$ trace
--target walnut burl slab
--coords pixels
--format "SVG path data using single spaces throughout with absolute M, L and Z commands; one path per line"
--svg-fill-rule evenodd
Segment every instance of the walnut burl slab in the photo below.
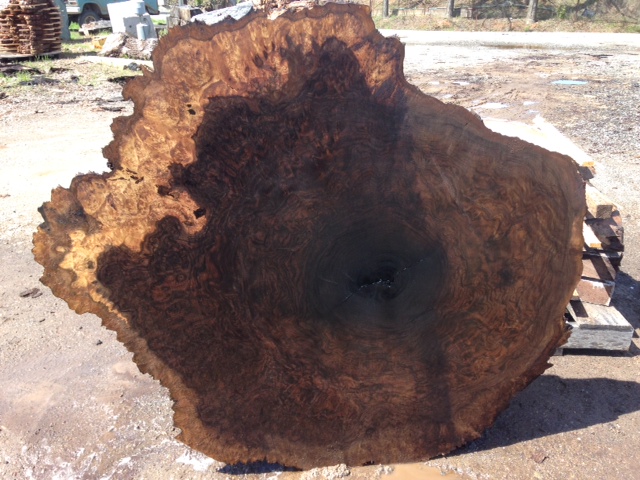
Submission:
M 381 37 L 364 6 L 331 4 L 281 15 L 272 21 L 264 12 L 214 26 L 195 25 L 173 29 L 154 51 L 154 70 L 127 84 L 123 93 L 135 103 L 134 114 L 113 122 L 114 141 L 104 150 L 111 172 L 76 176 L 69 189 L 57 188 L 41 209 L 44 221 L 35 235 L 34 257 L 45 267 L 42 281 L 77 312 L 95 312 L 133 353 L 136 364 L 168 387 L 175 402 L 175 422 L 185 443 L 225 463 L 265 460 L 303 468 L 339 463 L 396 462 L 424 459 L 445 453 L 481 435 L 514 396 L 548 367 L 548 359 L 567 335 L 562 315 L 581 273 L 584 186 L 572 159 L 488 130 L 479 119 L 461 107 L 440 103 L 407 83 L 402 70 L 404 50 L 398 39 Z

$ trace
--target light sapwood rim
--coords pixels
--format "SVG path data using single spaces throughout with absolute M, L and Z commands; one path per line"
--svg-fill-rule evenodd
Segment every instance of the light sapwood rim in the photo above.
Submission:
M 389 463 L 430 458 L 477 438 L 514 396 L 548 367 L 547 360 L 567 336 L 562 315 L 581 273 L 582 223 L 585 212 L 584 186 L 572 159 L 490 131 L 470 112 L 424 95 L 407 83 L 402 72 L 403 48 L 397 39 L 386 39 L 376 31 L 366 7 L 330 4 L 269 19 L 263 13 L 210 27 L 198 25 L 172 30 L 154 52 L 154 70 L 127 84 L 123 93 L 135 103 L 133 115 L 113 122 L 114 140 L 105 150 L 112 172 L 76 176 L 69 189 L 57 188 L 41 210 L 45 220 L 34 237 L 36 259 L 46 267 L 41 280 L 76 311 L 97 313 L 134 355 L 134 361 L 170 389 L 181 440 L 213 457 L 229 463 L 265 460 L 304 468 L 334 464 Z

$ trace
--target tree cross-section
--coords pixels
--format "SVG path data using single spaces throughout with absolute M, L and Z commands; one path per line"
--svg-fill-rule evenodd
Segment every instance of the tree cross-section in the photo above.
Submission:
M 45 220 L 34 237 L 36 259 L 45 267 L 43 281 L 77 312 L 95 312 L 133 353 L 135 362 L 170 389 L 182 441 L 226 463 L 265 460 L 301 467 L 341 463 L 394 462 L 430 458 L 478 437 L 515 395 L 548 367 L 547 360 L 566 335 L 563 314 L 581 272 L 582 223 L 585 212 L 584 186 L 572 159 L 489 131 L 479 119 L 461 107 L 444 104 L 408 84 L 403 75 L 403 47 L 397 39 L 380 36 L 364 6 L 330 4 L 269 19 L 264 12 L 214 26 L 197 25 L 173 29 L 154 51 L 154 70 L 127 84 L 124 95 L 135 103 L 134 115 L 113 122 L 114 141 L 105 149 L 111 172 L 76 176 L 69 189 L 57 188 L 41 210 Z

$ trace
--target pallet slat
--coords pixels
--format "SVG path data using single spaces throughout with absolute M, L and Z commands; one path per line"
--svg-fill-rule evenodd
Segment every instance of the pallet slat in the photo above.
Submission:
M 609 305 L 615 288 L 615 282 L 617 271 L 609 258 L 604 252 L 593 255 L 583 255 L 583 270 L 581 279 L 576 287 L 578 298 L 585 302 L 601 305 Z
M 587 212 L 583 226 L 584 243 L 583 258 L 583 270 L 581 278 L 567 307 L 566 321 L 573 328 L 568 342 L 559 349 L 558 353 L 565 349 L 629 350 L 634 329 L 619 311 L 610 304 L 614 292 L 617 273 L 624 252 L 622 218 L 615 204 L 587 182 L 586 193 Z
M 614 210 L 618 210 L 613 202 L 598 190 L 590 184 L 586 182 L 585 189 L 586 200 L 588 212 L 588 218 L 593 218 L 606 219 L 611 218 Z
M 616 210 L 610 218 L 606 219 L 587 219 L 586 223 L 604 248 L 619 251 L 623 251 L 624 235 L 624 230 L 622 224 L 622 220 L 619 211 Z
M 592 305 L 584 302 L 576 301 L 571 301 L 567 308 L 567 322 L 572 328 L 572 332 L 567 344 L 563 345 L 561 349 L 587 349 L 620 350 L 624 351 L 628 350 L 631 344 L 634 329 L 619 311 L 613 306 Z
M 576 288 L 580 300 L 587 303 L 606 306 L 610 305 L 611 300 L 615 287 L 615 282 L 604 282 L 582 278 Z
M 594 255 L 583 255 L 583 268 L 582 277 L 584 278 L 606 282 L 614 282 L 617 276 L 617 272 L 609 257 L 604 253 L 598 253 Z

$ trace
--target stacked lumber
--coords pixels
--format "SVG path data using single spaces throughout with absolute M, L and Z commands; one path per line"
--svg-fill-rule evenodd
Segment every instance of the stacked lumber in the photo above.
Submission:
M 623 227 L 620 212 L 614 203 L 588 182 L 585 189 L 587 208 L 587 212 L 583 226 L 584 245 L 583 258 L 583 272 L 581 280 L 577 287 L 577 293 L 582 301 L 593 304 L 609 306 L 615 286 L 615 280 L 624 250 L 623 237 Z
M 566 319 L 573 328 L 572 335 L 564 348 L 619 350 L 628 350 L 633 333 L 633 328 L 616 308 L 610 305 L 615 286 L 616 278 L 624 251 L 623 228 L 620 212 L 616 205 L 587 181 L 586 192 L 587 212 L 583 226 L 584 245 L 583 256 L 583 272 L 567 310 Z
M 53 0 L 7 0 L 0 2 L 0 56 L 23 55 L 39 55 L 61 51 L 61 17 L 60 12 Z

